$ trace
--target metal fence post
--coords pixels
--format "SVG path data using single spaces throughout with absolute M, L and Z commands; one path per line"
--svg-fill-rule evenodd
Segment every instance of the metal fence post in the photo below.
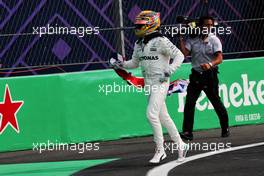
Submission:
M 124 57 L 125 55 L 125 47 L 124 36 L 124 32 L 122 28 L 124 27 L 123 24 L 123 13 L 122 4 L 122 0 L 117 0 L 119 1 L 113 1 L 113 4 L 118 13 L 115 17 L 115 23 L 116 27 L 121 28 L 121 29 L 116 31 L 117 40 L 116 41 L 116 47 L 117 51 L 123 55 Z

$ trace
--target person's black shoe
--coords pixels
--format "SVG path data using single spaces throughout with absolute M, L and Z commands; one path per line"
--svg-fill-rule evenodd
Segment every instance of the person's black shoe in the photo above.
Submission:
M 221 137 L 226 138 L 224 137 L 229 137 L 230 136 L 230 132 L 229 128 L 225 129 L 222 129 L 222 132 Z
M 188 132 L 183 132 L 181 133 L 180 134 L 181 138 L 189 141 L 193 140 L 193 134 Z

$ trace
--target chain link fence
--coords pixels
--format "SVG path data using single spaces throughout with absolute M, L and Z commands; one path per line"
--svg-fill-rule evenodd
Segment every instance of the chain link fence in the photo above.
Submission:
M 2 0 L 0 3 L 0 63 L 2 67 L 0 71 L 0 76 L 11 76 L 35 74 L 45 74 L 55 72 L 61 72 L 91 70 L 108 68 L 107 61 L 113 52 L 120 52 L 128 58 L 132 55 L 133 45 L 136 40 L 133 29 L 133 22 L 136 15 L 142 10 L 150 9 L 161 13 L 162 28 L 163 32 L 165 26 L 176 26 L 176 17 L 182 15 L 194 19 L 206 14 L 213 16 L 218 22 L 220 26 L 227 27 L 231 27 L 232 34 L 219 36 L 223 44 L 223 50 L 226 59 L 232 59 L 244 57 L 251 57 L 262 56 L 264 52 L 264 47 L 262 31 L 264 27 L 263 2 L 260 0 L 246 1 L 241 1 L 231 0 L 227 1 L 211 0 L 206 1 L 194 0 L 187 1 L 181 0 L 172 1 L 168 0 L 155 0 L 151 1 L 133 0 L 86 0 L 75 1 L 73 0 L 60 0 L 56 1 L 46 0 L 12 1 Z M 53 33 L 40 35 L 38 34 L 49 27 L 53 27 Z M 69 32 L 65 33 L 58 33 L 60 27 Z M 178 37 L 172 37 L 171 40 L 177 45 Z

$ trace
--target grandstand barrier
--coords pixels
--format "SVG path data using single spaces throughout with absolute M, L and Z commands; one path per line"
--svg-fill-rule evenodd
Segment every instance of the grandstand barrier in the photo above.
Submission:
M 13 101 L 24 101 L 24 103 L 16 115 L 20 131 L 17 133 L 9 124 L 0 136 L 0 152 L 31 149 L 34 143 L 40 143 L 48 141 L 70 143 L 77 143 L 81 142 L 113 140 L 122 138 L 148 135 L 152 134 L 151 129 L 148 123 L 145 115 L 147 99 L 144 92 L 135 91 L 125 92 L 126 83 L 117 76 L 113 70 L 100 70 L 94 71 L 36 76 L 30 76 L 6 78 L 0 78 L 0 104 L 3 104 L 6 85 L 8 85 Z M 263 73 L 264 57 L 259 57 L 225 61 L 220 67 L 220 72 L 219 76 L 220 84 L 220 94 L 227 109 L 229 114 L 230 122 L 232 126 L 264 123 L 264 80 Z M 197 102 L 195 117 L 195 130 L 215 128 L 219 128 L 219 122 L 212 106 L 202 93 Z M 184 99 L 185 93 L 175 94 L 167 98 L 168 111 L 179 129 L 181 130 L 183 115 Z M 191 68 L 190 64 L 183 64 L 181 68 L 174 74 L 172 79 L 181 78 L 188 78 Z M 114 86 L 116 86 L 116 92 L 106 93 L 107 84 L 114 92 Z M 136 75 L 140 75 L 140 69 L 130 70 Z M 117 93 L 118 89 L 122 89 L 122 86 L 124 91 Z

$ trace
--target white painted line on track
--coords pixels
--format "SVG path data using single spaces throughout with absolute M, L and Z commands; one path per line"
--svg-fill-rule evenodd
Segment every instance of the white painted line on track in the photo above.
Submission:
M 147 176 L 167 176 L 169 172 L 169 171 L 178 166 L 191 161 L 203 158 L 210 156 L 219 154 L 234 151 L 259 146 L 264 145 L 264 142 L 259 142 L 261 143 L 256 143 L 245 145 L 234 147 L 229 148 L 216 151 L 208 152 L 191 156 L 190 157 L 186 157 L 185 161 L 179 163 L 177 160 L 172 161 L 156 167 L 150 170 L 146 175 Z

